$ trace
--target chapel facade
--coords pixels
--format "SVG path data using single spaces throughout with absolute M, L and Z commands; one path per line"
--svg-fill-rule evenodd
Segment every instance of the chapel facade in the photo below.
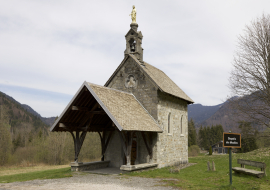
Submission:
M 143 61 L 143 53 L 142 42 L 143 36 L 141 31 L 138 31 L 138 24 L 132 23 L 128 32 L 125 36 L 126 42 L 126 48 L 124 52 L 125 58 L 113 74 L 106 83 L 105 86 L 111 88 L 127 92 L 132 93 L 142 105 L 159 124 L 163 131 L 162 133 L 156 133 L 152 134 L 152 140 L 153 154 L 151 159 L 150 157 L 145 149 L 142 137 L 138 136 L 134 139 L 137 143 L 136 150 L 136 163 L 147 163 L 149 162 L 158 163 L 158 167 L 170 166 L 188 162 L 188 115 L 187 108 L 188 104 L 193 103 L 193 100 L 186 95 L 165 73 L 151 65 Z M 111 157 L 114 151 L 113 149 L 108 149 L 107 156 L 110 161 L 112 166 L 119 167 L 122 165 L 121 158 Z M 118 142 L 113 143 L 110 145 L 116 147 L 116 144 L 120 144 L 119 140 Z M 112 160 L 115 158 L 115 162 Z
M 96 85 L 88 82 L 84 82 L 65 109 L 50 129 L 53 132 L 70 132 L 74 140 L 75 160 L 71 165 L 72 170 L 85 170 L 102 167 L 119 167 L 120 169 L 129 171 L 153 167 L 162 167 L 176 165 L 188 162 L 188 113 L 187 108 L 189 104 L 193 103 L 193 100 L 184 93 L 164 72 L 144 61 L 142 43 L 143 37 L 142 32 L 138 31 L 138 23 L 131 22 L 129 30 L 125 36 L 126 43 L 126 47 L 123 60 L 113 73 L 104 86 Z M 100 135 L 102 150 L 102 158 L 100 162 L 90 163 L 83 163 L 78 161 L 80 150 L 87 132 L 96 132 Z

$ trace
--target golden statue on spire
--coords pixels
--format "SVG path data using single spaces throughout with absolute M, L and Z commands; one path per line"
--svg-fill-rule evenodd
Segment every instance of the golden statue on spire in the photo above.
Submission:
M 131 15 L 132 23 L 136 23 L 136 9 L 134 4 L 133 7 L 132 11 L 130 15 Z

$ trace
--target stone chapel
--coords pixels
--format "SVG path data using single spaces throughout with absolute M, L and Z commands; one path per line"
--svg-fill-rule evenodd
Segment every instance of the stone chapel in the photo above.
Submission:
M 75 161 L 71 163 L 71 170 L 76 171 L 89 170 L 104 167 L 117 167 L 123 170 L 130 171 L 154 167 L 162 167 L 175 165 L 188 162 L 188 114 L 187 110 L 188 104 L 192 104 L 193 100 L 167 76 L 164 72 L 144 61 L 142 44 L 143 36 L 141 31 L 138 31 L 138 23 L 131 22 L 129 30 L 125 36 L 126 44 L 126 48 L 124 52 L 124 59 L 109 78 L 104 86 L 93 84 L 88 82 L 84 82 L 65 109 L 49 130 L 53 132 L 69 132 L 72 136 L 74 141 Z M 79 162 L 78 158 L 84 139 L 88 132 L 97 132 L 100 137 L 102 149 L 102 156 L 101 161 L 97 162 L 85 163 Z

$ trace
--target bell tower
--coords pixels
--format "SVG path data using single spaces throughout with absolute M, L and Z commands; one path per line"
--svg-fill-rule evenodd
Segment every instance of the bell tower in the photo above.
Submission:
M 126 40 L 126 50 L 124 52 L 125 56 L 127 54 L 133 54 L 139 61 L 143 63 L 143 48 L 141 47 L 143 35 L 142 35 L 141 31 L 137 31 L 138 27 L 138 24 L 136 23 L 131 23 L 130 26 L 131 28 L 125 36 Z

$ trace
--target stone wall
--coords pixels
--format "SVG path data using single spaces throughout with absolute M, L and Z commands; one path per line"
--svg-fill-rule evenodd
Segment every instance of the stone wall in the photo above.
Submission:
M 153 83 L 144 73 L 138 65 L 133 59 L 129 57 L 116 74 L 114 78 L 112 79 L 108 85 L 108 87 L 131 93 L 132 93 L 137 99 L 152 116 L 153 118 L 157 119 L 157 101 L 158 103 L 157 94 L 157 89 Z
M 108 167 L 109 163 L 109 161 L 96 161 L 96 162 L 80 163 L 76 163 L 72 162 L 71 165 L 71 171 L 82 171 L 93 170 L 97 169 L 104 168 Z
M 188 162 L 188 138 L 187 102 L 171 95 L 160 92 L 152 81 L 144 73 L 135 61 L 129 57 L 113 78 L 108 85 L 108 87 L 116 89 L 134 94 L 137 99 L 152 116 L 153 118 L 157 120 L 164 130 L 164 133 L 153 133 L 153 162 L 158 163 L 160 168 L 171 165 L 175 165 Z M 105 157 L 106 160 L 110 160 L 110 166 L 118 167 L 123 164 L 123 152 L 121 148 L 120 139 L 113 138 Z M 145 145 L 141 136 L 137 134 L 137 152 L 138 152 L 136 164 L 146 163 L 149 162 L 149 157 Z M 171 113 L 171 134 L 168 134 L 168 114 Z M 118 149 L 116 154 L 116 150 L 111 150 L 111 148 L 121 149 L 121 154 Z M 181 131 L 181 116 L 182 118 L 182 134 Z M 119 157 L 120 154 L 122 157 Z
M 145 144 L 140 132 L 137 132 L 137 157 L 136 161 L 138 161 L 134 164 L 139 164 L 148 163 L 149 161 L 149 155 Z
M 110 161 L 109 166 L 110 167 L 121 167 L 119 166 L 123 165 L 123 153 L 124 155 L 121 145 L 121 140 L 119 135 L 117 131 L 114 131 L 112 135 L 106 151 L 105 154 L 105 161 Z
M 124 165 L 124 153 L 122 147 L 121 140 L 118 132 L 114 131 L 112 136 L 108 145 L 105 155 L 105 159 L 106 161 L 110 161 L 109 167 L 119 167 L 122 165 Z M 141 135 L 140 132 L 137 132 L 136 135 L 137 148 L 137 152 L 135 164 L 149 163 L 149 157 L 145 144 Z
M 155 151 L 156 156 L 159 167 L 163 167 L 173 165 L 177 165 L 181 163 L 188 163 L 188 131 L 187 108 L 187 102 L 178 98 L 172 96 L 159 91 L 158 96 L 159 101 L 157 106 L 158 110 L 158 120 L 159 124 L 163 127 L 164 131 L 163 133 L 158 133 L 157 145 L 157 149 Z M 168 117 L 170 113 L 170 121 L 171 133 L 168 133 L 168 124 L 169 126 Z M 182 134 L 181 131 L 181 124 L 182 126 Z M 182 122 L 180 121 L 182 117 Z
M 158 100 L 157 93 L 157 89 L 153 83 L 148 77 L 144 75 L 140 67 L 133 59 L 129 57 L 108 85 L 108 87 L 131 93 L 137 98 L 137 99 L 152 116 L 154 118 L 157 120 L 157 104 Z M 136 164 L 149 163 L 149 156 L 145 145 L 142 137 L 140 133 L 137 133 L 137 155 Z M 119 163 L 118 165 L 114 159 L 110 162 L 111 167 L 112 166 L 118 167 Z M 129 84 L 130 76 L 134 77 L 134 83 L 132 86 Z M 109 154 L 116 154 L 112 151 L 108 151 L 108 155 L 107 157 L 111 158 L 115 156 Z M 117 144 L 114 138 L 112 143 L 113 145 Z M 111 148 L 108 146 L 108 150 Z M 124 154 L 122 150 L 122 156 Z M 122 158 L 121 160 L 123 160 L 123 156 Z M 105 158 L 107 161 L 106 157 Z

